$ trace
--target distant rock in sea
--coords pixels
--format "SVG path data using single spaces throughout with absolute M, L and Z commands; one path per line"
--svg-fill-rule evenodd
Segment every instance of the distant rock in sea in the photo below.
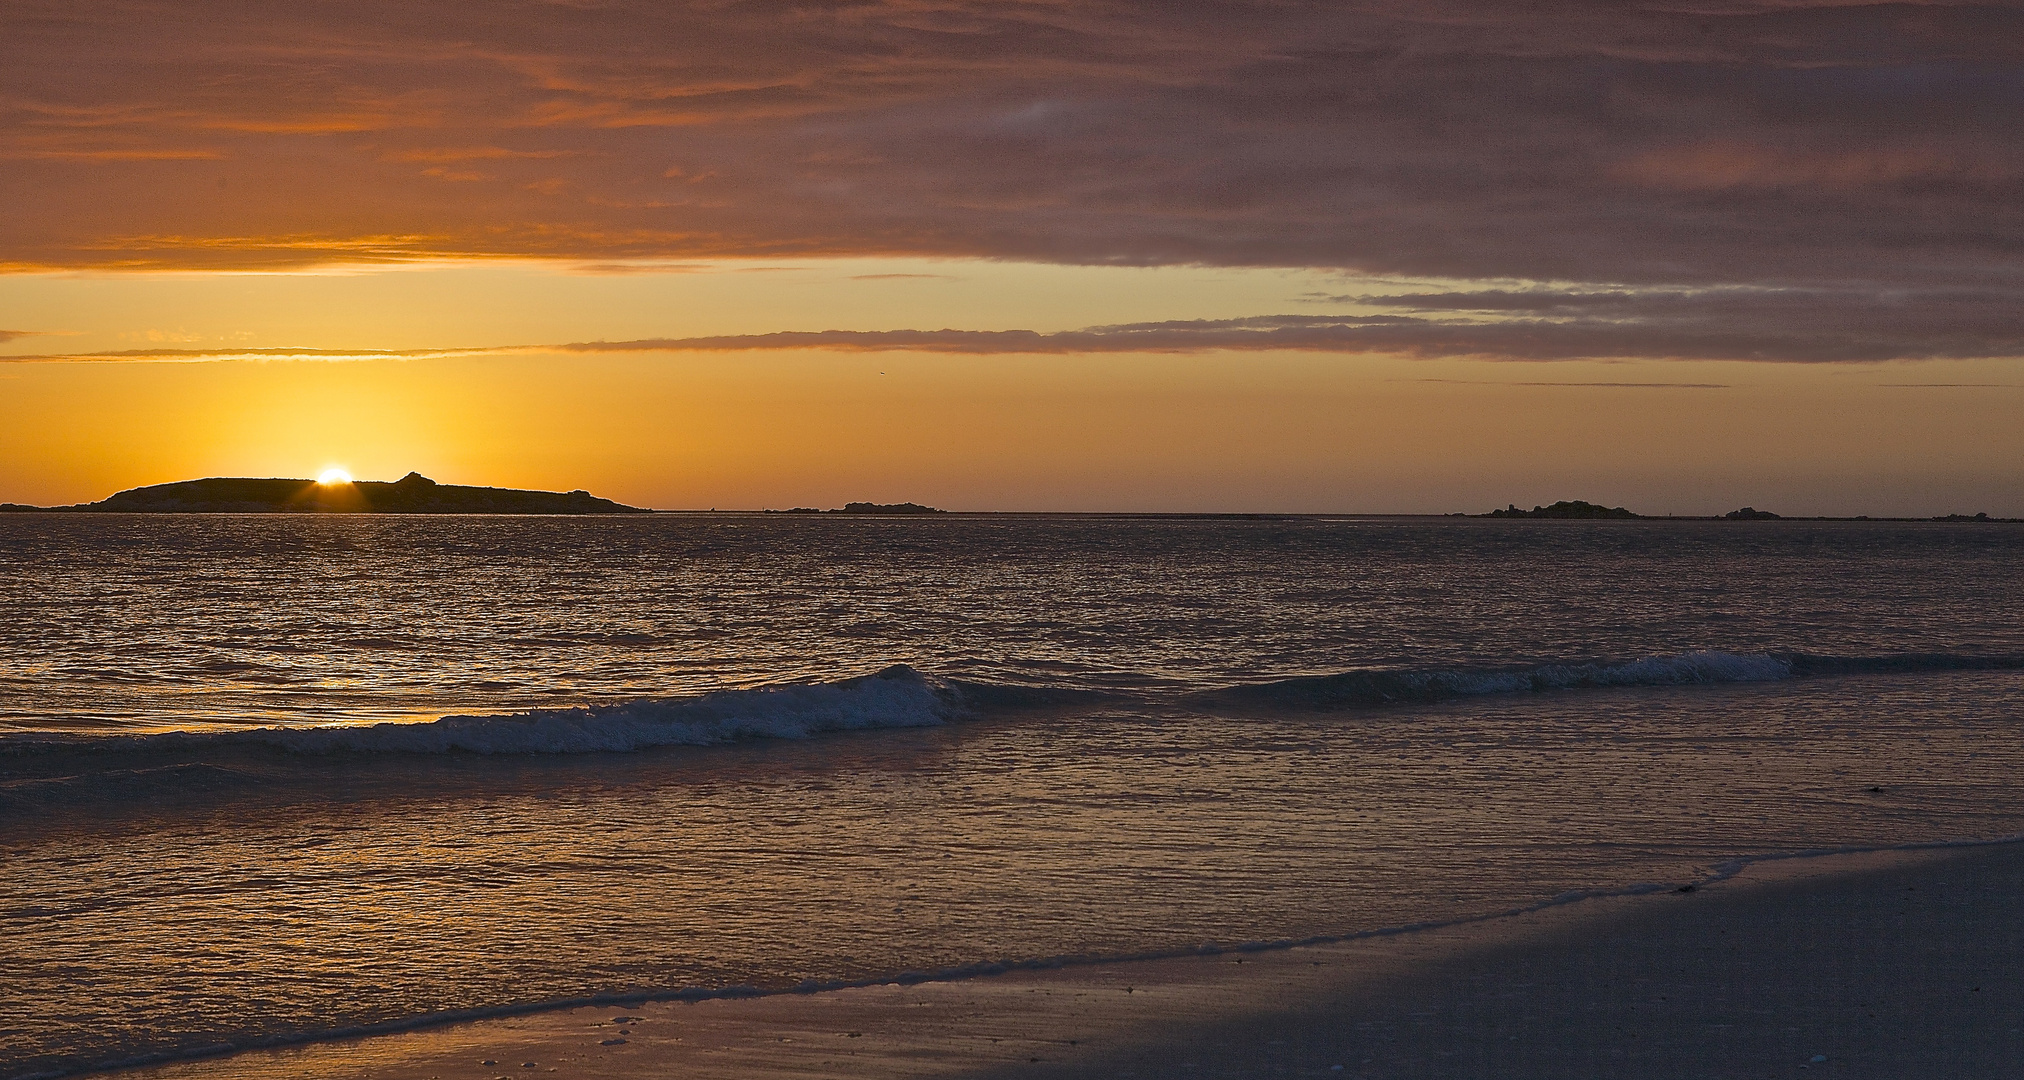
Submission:
M 124 490 L 100 502 L 56 509 L 66 512 L 136 513 L 379 513 L 402 514 L 630 514 L 654 512 L 596 497 L 581 489 L 565 493 L 440 484 L 413 471 L 399 481 L 323 484 L 307 479 L 253 478 L 208 478 Z
M 1760 511 L 1748 506 L 1723 515 L 1724 520 L 1781 520 L 1781 515 L 1767 511 Z
M 939 509 L 910 502 L 894 504 L 880 504 L 868 502 L 850 502 L 839 512 L 849 514 L 916 515 L 946 513 Z
M 1577 500 L 1573 501 L 1560 501 L 1548 506 L 1535 506 L 1531 511 L 1521 510 L 1513 504 L 1502 510 L 1497 510 L 1480 516 L 1494 518 L 1604 519 L 1636 519 L 1642 516 L 1621 507 L 1612 508 Z
M 910 502 L 894 504 L 880 504 L 868 502 L 850 502 L 840 509 L 823 510 L 814 508 L 798 507 L 781 511 L 765 511 L 769 513 L 792 514 L 851 514 L 874 515 L 930 515 L 948 513 L 943 510 Z

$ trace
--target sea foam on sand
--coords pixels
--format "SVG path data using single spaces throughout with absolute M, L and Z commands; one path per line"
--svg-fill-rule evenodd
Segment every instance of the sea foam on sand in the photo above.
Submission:
M 1774 1076 L 1925 1077 L 2020 1075 L 2024 1065 L 2024 844 L 1995 845 L 1768 860 L 1688 891 L 1596 898 L 1507 917 L 1321 946 L 1064 968 L 962 980 L 747 998 L 580 1008 L 142 1069 L 148 1080 L 341 1080 L 476 1077 L 1053 1077 L 1253 1076 L 1505 1078 Z

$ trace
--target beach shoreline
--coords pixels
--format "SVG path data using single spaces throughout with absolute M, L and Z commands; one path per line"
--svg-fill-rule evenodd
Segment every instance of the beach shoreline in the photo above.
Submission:
M 546 1076 L 748 1078 L 770 1077 L 1221 1076 L 1805 1076 L 2000 1075 L 2024 1060 L 2024 918 L 2024 843 L 1993 844 L 1764 859 L 1688 891 L 1599 896 L 1506 916 L 1319 945 L 1008 972 L 994 976 L 755 997 L 582 1006 L 122 1070 L 132 1080 L 311 1078 L 397 1080 Z

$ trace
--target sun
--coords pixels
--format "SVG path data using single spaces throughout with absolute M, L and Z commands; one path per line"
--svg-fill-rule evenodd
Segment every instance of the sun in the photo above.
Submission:
M 317 482 L 322 485 L 329 486 L 344 485 L 353 483 L 353 477 L 342 468 L 333 467 L 325 470 L 318 475 Z

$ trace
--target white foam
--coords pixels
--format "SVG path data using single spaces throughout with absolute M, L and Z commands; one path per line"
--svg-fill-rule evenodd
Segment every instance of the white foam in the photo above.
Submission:
M 300 753 L 367 752 L 514 754 L 554 754 L 629 751 L 660 746 L 720 744 L 748 738 L 799 739 L 825 732 L 938 726 L 967 713 L 960 697 L 905 666 L 895 666 L 871 675 L 834 682 L 715 692 L 691 698 L 639 700 L 616 705 L 543 710 L 501 715 L 449 716 L 430 722 L 296 728 L 269 727 L 236 732 L 183 736 L 189 740 L 264 744 Z

